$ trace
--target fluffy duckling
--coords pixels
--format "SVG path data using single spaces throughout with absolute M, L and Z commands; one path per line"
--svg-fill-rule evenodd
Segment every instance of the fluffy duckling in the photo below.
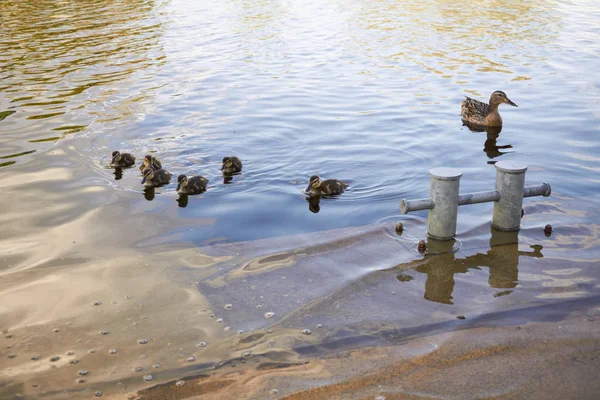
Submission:
M 164 185 L 169 183 L 172 176 L 172 174 L 162 169 L 155 171 L 150 168 L 146 168 L 143 172 L 143 179 L 141 183 L 148 187 L 156 187 Z
M 118 151 L 113 151 L 112 154 L 112 160 L 110 165 L 113 167 L 118 167 L 125 168 L 133 166 L 135 163 L 135 157 L 132 155 L 128 153 L 121 153 Z
M 139 168 L 141 174 L 147 168 L 151 168 L 156 171 L 161 169 L 162 165 L 160 161 L 157 157 L 150 155 L 145 155 L 145 156 L 142 163 Z
M 503 91 L 494 91 L 490 97 L 489 104 L 467 97 L 461 104 L 461 114 L 463 121 L 473 124 L 484 126 L 502 126 L 502 119 L 498 111 L 498 107 L 501 103 L 505 103 L 515 107 L 519 107 L 509 99 Z
M 201 193 L 205 191 L 208 180 L 202 176 L 193 176 L 189 178 L 185 175 L 178 175 L 178 181 L 177 192 L 181 194 L 192 195 Z
M 242 168 L 242 163 L 241 161 L 238 157 L 232 156 L 228 157 L 224 157 L 222 161 L 222 166 L 221 171 L 226 174 L 230 174 L 234 173 L 241 172 Z
M 334 179 L 330 179 L 322 181 L 319 177 L 320 176 L 312 175 L 309 181 L 309 184 L 306 190 L 307 193 L 312 196 L 320 196 L 337 195 L 343 193 L 345 189 L 349 186 L 347 183 Z

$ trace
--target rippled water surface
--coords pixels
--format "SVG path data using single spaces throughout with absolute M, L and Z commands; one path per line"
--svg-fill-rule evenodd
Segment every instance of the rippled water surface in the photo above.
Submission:
M 20 174 L 41 154 L 53 149 L 68 147 L 77 153 L 75 162 L 89 170 L 89 179 L 102 180 L 116 191 L 142 191 L 136 170 L 128 170 L 118 182 L 106 167 L 112 150 L 130 151 L 139 158 L 154 151 L 171 173 L 202 174 L 211 180 L 207 194 L 190 200 L 173 218 L 214 217 L 217 223 L 194 234 L 193 240 L 202 241 L 217 237 L 238 240 L 370 223 L 397 213 L 399 199 L 426 195 L 428 168 L 443 165 L 464 169 L 463 190 L 485 190 L 493 183 L 494 169 L 488 162 L 500 159 L 522 160 L 530 165 L 529 181 L 550 181 L 558 194 L 597 200 L 600 167 L 598 133 L 599 102 L 597 5 L 593 2 L 500 1 L 474 6 L 469 2 L 424 1 L 331 2 L 189 2 L 173 1 L 66 2 L 4 2 L 2 8 L 1 45 L 0 132 L 2 174 Z M 465 94 L 483 100 L 494 90 L 504 90 L 520 108 L 500 107 L 506 123 L 500 135 L 470 132 L 459 120 L 459 103 Z M 347 180 L 352 188 L 339 199 L 323 201 L 318 214 L 312 213 L 301 192 L 312 174 Z M 236 154 L 244 161 L 244 173 L 225 186 L 219 171 L 221 157 Z M 177 207 L 174 183 L 156 192 L 150 212 Z M 487 211 L 472 222 L 488 219 Z
M 2 0 L 0 16 L 0 317 L 15 334 L 14 357 L 0 373 L 0 388 L 13 396 L 33 387 L 60 399 L 62 388 L 74 385 L 88 397 L 99 388 L 116 391 L 119 378 L 133 390 L 146 383 L 130 371 L 139 361 L 137 338 L 150 337 L 144 367 L 164 365 L 154 381 L 174 379 L 231 361 L 250 348 L 273 362 L 369 345 L 387 345 L 408 335 L 455 328 L 457 315 L 466 315 L 470 327 L 488 326 L 492 320 L 519 323 L 584 306 L 598 308 L 600 232 L 600 6 L 594 0 L 409 1 L 186 1 L 182 0 L 30 1 Z M 425 212 L 399 216 L 399 200 L 428 196 L 428 169 L 442 165 L 462 169 L 461 193 L 490 190 L 495 183 L 495 161 L 514 160 L 528 163 L 527 184 L 551 183 L 552 197 L 525 199 L 522 232 L 507 235 L 490 230 L 491 204 L 467 205 L 459 210 L 457 254 L 430 247 L 429 255 L 418 254 L 415 243 L 425 237 Z M 152 152 L 172 174 L 203 175 L 211 181 L 205 194 L 184 199 L 175 194 L 176 181 L 153 192 L 143 192 L 138 168 L 117 172 L 107 167 L 113 150 L 132 153 L 139 159 Z M 501 132 L 473 132 L 461 124 L 459 103 L 466 95 L 485 101 L 494 90 L 503 90 L 519 107 L 500 106 L 504 124 Z M 93 373 L 88 386 L 76 384 L 65 368 L 30 369 L 29 356 L 63 354 L 72 348 Z M 313 174 L 347 181 L 351 186 L 342 196 L 309 203 L 303 192 Z M 238 155 L 245 167 L 227 183 L 220 172 L 222 157 Z M 274 335 L 238 339 L 234 331 L 273 329 Z M 407 229 L 399 238 L 392 227 L 403 217 Z M 316 384 L 312 382 L 289 386 L 288 393 Z M 192 353 L 203 365 L 186 368 Z M 541 229 L 549 222 L 555 232 L 548 238 Z M 261 399 L 272 388 L 253 391 Z M 313 336 L 298 333 L 309 325 Z M 198 351 L 197 340 L 210 345 Z M 58 342 L 54 327 L 66 338 Z M 106 355 L 115 346 L 118 358 Z M 98 339 L 103 328 L 112 334 Z M 103 307 L 89 306 L 100 299 Z

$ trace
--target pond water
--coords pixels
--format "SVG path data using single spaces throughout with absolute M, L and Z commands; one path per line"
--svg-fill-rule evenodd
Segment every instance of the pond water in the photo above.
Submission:
M 529 163 L 529 182 L 549 181 L 562 196 L 585 197 L 598 205 L 599 104 L 597 8 L 595 2 L 493 2 L 476 8 L 468 2 L 429 1 L 321 2 L 228 1 L 217 4 L 184 1 L 54 2 L 31 3 L 6 1 L 2 9 L 2 85 L 0 94 L 2 174 L 20 174 L 42 152 L 67 146 L 75 151 L 76 162 L 89 170 L 90 179 L 101 180 L 118 192 L 136 191 L 144 201 L 137 170 L 127 170 L 118 182 L 106 166 L 113 150 L 129 151 L 139 158 L 153 151 L 171 173 L 202 174 L 211 180 L 208 191 L 178 209 L 172 218 L 211 217 L 216 224 L 194 232 L 192 240 L 199 242 L 217 238 L 235 241 L 371 223 L 397 213 L 399 199 L 426 196 L 428 188 L 428 169 L 441 165 L 463 169 L 462 191 L 487 190 L 493 183 L 493 161 L 508 158 Z M 465 94 L 486 102 L 492 90 L 504 90 L 520 107 L 500 106 L 505 123 L 499 136 L 468 131 L 459 118 L 459 104 Z M 318 213 L 311 212 L 302 192 L 312 174 L 349 181 L 351 187 L 340 199 L 323 200 Z M 219 170 L 223 155 L 238 155 L 244 162 L 244 173 L 225 186 Z M 157 191 L 150 212 L 177 207 L 174 183 Z M 478 224 L 490 216 L 466 210 Z
M 389 344 L 390 338 L 456 326 L 456 316 L 508 312 L 497 318 L 518 323 L 553 313 L 544 308 L 510 314 L 523 307 L 556 305 L 598 308 L 600 229 L 600 10 L 596 0 L 409 1 L 314 1 L 276 0 L 200 2 L 183 0 L 35 1 L 4 0 L 0 8 L 0 217 L 0 317 L 25 340 L 12 350 L 25 352 L 28 340 L 41 353 L 68 351 L 36 327 L 63 330 L 88 340 L 79 352 L 120 344 L 118 356 L 137 360 L 139 355 L 121 350 L 150 331 L 152 343 L 184 345 L 203 339 L 213 345 L 203 365 L 214 366 L 242 350 L 230 332 L 272 328 L 277 349 L 313 356 L 349 347 Z M 525 199 L 523 230 L 508 237 L 490 230 L 491 204 L 460 207 L 456 253 L 424 257 L 416 252 L 416 242 L 425 236 L 425 211 L 401 217 L 398 201 L 428 196 L 428 169 L 443 166 L 462 169 L 461 193 L 491 190 L 495 180 L 495 161 L 512 160 L 528 163 L 527 184 L 551 183 L 552 197 Z M 113 150 L 132 153 L 139 159 L 152 152 L 172 174 L 202 175 L 210 180 L 206 193 L 180 200 L 175 181 L 151 193 L 143 191 L 137 167 L 118 173 L 107 167 Z M 459 104 L 466 95 L 486 102 L 493 91 L 502 89 L 519 107 L 500 106 L 504 124 L 501 131 L 475 132 L 462 125 Z M 18 358 L 0 374 L 0 385 L 23 373 L 23 383 L 46 383 L 55 397 L 76 379 L 47 368 L 43 380 Z M 348 181 L 349 189 L 339 197 L 310 203 L 303 192 L 313 174 Z M 220 170 L 223 156 L 238 155 L 245 164 L 242 173 L 225 182 Z M 200 371 L 172 364 L 172 354 L 155 347 L 154 360 L 173 369 L 164 379 Z M 289 342 L 290 333 L 320 323 L 332 330 L 321 336 L 315 328 L 309 343 Z M 95 370 L 94 383 L 115 384 L 107 359 L 89 361 Z M 205 314 L 212 311 L 230 324 L 208 325 Z M 400 238 L 392 228 L 402 218 L 408 228 Z M 99 340 L 96 333 L 102 329 L 124 333 Z M 87 306 L 100 298 L 104 305 L 92 313 Z M 541 228 L 550 222 L 556 230 L 547 238 Z M 131 379 L 131 364 L 116 376 Z M 289 389 L 288 393 L 317 384 L 313 381 Z M 190 322 L 190 313 L 203 319 L 200 326 Z M 137 321 L 145 305 L 148 321 Z M 472 326 L 489 326 L 484 317 Z M 122 304 L 132 296 L 134 309 Z M 235 305 L 223 315 L 225 303 Z M 11 387 L 5 393 L 24 393 Z

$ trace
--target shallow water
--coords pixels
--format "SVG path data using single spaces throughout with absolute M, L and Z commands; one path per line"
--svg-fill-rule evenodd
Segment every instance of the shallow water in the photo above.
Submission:
M 125 350 L 142 335 L 154 335 L 146 368 L 159 361 L 165 369 L 155 382 L 189 375 L 238 357 L 243 347 L 266 353 L 265 360 L 280 362 L 282 353 L 291 360 L 359 347 L 388 345 L 390 338 L 456 330 L 459 314 L 478 327 L 551 319 L 568 308 L 597 308 L 600 223 L 600 152 L 599 9 L 595 1 L 491 1 L 476 7 L 465 1 L 240 2 L 133 1 L 6 1 L 0 7 L 0 142 L 0 321 L 18 338 L 11 350 L 19 353 L 0 374 L 0 382 L 11 382 L 5 393 L 44 393 L 56 397 L 77 378 L 45 362 L 35 369 L 25 362 L 36 351 L 47 357 L 76 348 L 78 357 L 97 346 L 103 357 L 85 356 L 94 374 L 80 394 L 91 395 L 98 387 L 110 392 L 120 378 L 132 392 L 145 383 L 130 374 L 139 351 Z M 459 210 L 457 253 L 437 255 L 434 243 L 423 260 L 415 245 L 425 235 L 424 212 L 400 216 L 398 200 L 428 196 L 428 169 L 442 165 L 462 169 L 461 193 L 490 190 L 495 180 L 494 161 L 516 160 L 528 163 L 527 184 L 551 183 L 552 197 L 526 199 L 522 232 L 507 236 L 490 230 L 491 204 L 464 206 Z M 201 174 L 211 180 L 207 192 L 178 202 L 175 181 L 151 194 L 143 192 L 137 167 L 118 176 L 107 165 L 115 148 L 138 156 L 154 152 L 172 174 Z M 505 125 L 500 133 L 471 131 L 460 121 L 459 104 L 465 94 L 485 101 L 493 90 L 503 90 L 519 107 L 500 106 Z M 310 204 L 302 193 L 312 174 L 349 181 L 351 187 L 341 197 Z M 219 170 L 222 156 L 237 155 L 244 161 L 244 171 L 226 185 Z M 240 346 L 234 335 L 238 331 L 273 329 L 272 340 Z M 200 309 L 221 311 L 228 302 L 234 304 L 223 325 L 208 319 Z M 201 340 L 219 344 L 204 357 L 195 346 Z M 392 228 L 402 218 L 407 228 L 400 238 Z M 54 326 L 73 336 L 56 342 Z M 98 340 L 97 332 L 106 327 L 117 334 Z M 556 228 L 550 238 L 540 229 L 549 222 Z M 109 308 L 90 309 L 90 304 L 99 298 Z M 106 355 L 111 346 L 119 346 L 119 359 Z M 202 364 L 185 367 L 190 353 Z M 142 331 L 136 324 L 143 314 L 149 318 Z M 327 325 L 328 331 L 320 335 L 315 324 Z M 298 333 L 309 325 L 314 333 L 308 336 Z M 186 350 L 169 351 L 166 342 Z M 135 303 L 122 302 L 133 293 Z

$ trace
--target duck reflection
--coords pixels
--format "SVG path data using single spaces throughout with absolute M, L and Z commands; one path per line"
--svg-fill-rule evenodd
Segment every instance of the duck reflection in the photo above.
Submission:
M 309 203 L 309 210 L 314 213 L 318 213 L 320 210 L 320 197 L 310 196 L 306 197 L 305 196 L 305 200 Z
M 431 258 L 423 265 L 417 267 L 416 271 L 427 275 L 424 298 L 431 301 L 446 304 L 453 304 L 453 293 L 455 284 L 454 275 L 458 273 L 466 273 L 471 269 L 480 269 L 486 266 L 489 270 L 488 284 L 493 289 L 505 289 L 496 293 L 493 297 L 497 297 L 510 294 L 518 284 L 518 261 L 521 256 L 540 258 L 544 256 L 541 252 L 542 246 L 536 245 L 530 246 L 534 251 L 518 251 L 518 232 L 503 232 L 491 227 L 490 249 L 484 254 L 480 253 L 461 259 L 455 259 L 455 253 L 449 252 L 437 251 L 438 254 Z M 452 246 L 452 244 L 445 244 L 438 241 L 429 240 L 427 249 L 433 249 L 440 246 Z
M 233 179 L 233 175 L 231 174 L 223 174 L 223 184 L 230 184 Z
M 184 208 L 188 205 L 188 202 L 189 196 L 185 194 L 180 194 L 176 201 L 177 201 L 179 207 Z
M 502 126 L 492 127 L 487 127 L 463 122 L 463 125 L 467 127 L 470 131 L 475 132 L 486 132 L 487 137 L 485 142 L 483 151 L 484 151 L 489 159 L 488 164 L 495 164 L 494 158 L 496 158 L 508 153 L 512 153 L 512 151 L 503 151 L 501 150 L 511 149 L 514 147 L 511 145 L 498 145 L 497 141 L 502 130 Z
M 143 191 L 144 192 L 144 196 L 146 200 L 151 201 L 155 198 L 155 187 L 145 187 Z
M 114 171 L 115 180 L 118 180 L 122 179 L 123 175 L 123 169 L 120 167 L 116 167 L 115 166 Z

